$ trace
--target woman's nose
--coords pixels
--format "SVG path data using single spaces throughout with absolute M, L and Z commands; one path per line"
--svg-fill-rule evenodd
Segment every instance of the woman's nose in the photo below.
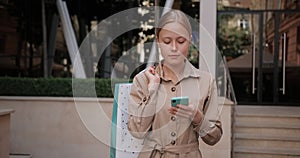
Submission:
M 173 52 L 177 51 L 177 48 L 175 40 L 173 43 L 172 41 L 172 50 Z

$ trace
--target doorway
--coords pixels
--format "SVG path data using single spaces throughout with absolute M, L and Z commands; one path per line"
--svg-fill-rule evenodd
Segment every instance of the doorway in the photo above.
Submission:
M 297 92 L 300 88 L 300 10 L 289 11 L 285 10 L 257 10 L 253 11 L 247 10 L 242 11 L 218 11 L 218 20 L 217 37 L 219 49 L 226 57 L 230 73 L 238 104 L 246 104 L 295 105 L 300 105 L 300 92 Z

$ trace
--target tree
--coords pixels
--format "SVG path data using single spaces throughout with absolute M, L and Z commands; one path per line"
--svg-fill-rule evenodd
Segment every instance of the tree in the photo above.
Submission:
M 251 37 L 250 30 L 248 26 L 244 26 L 232 25 L 233 24 L 235 24 L 235 21 L 240 20 L 236 17 L 239 15 L 231 14 L 219 14 L 218 19 L 218 35 L 217 42 L 219 51 L 225 56 L 229 59 L 231 58 L 235 58 L 248 52 L 249 47 L 251 44 Z M 219 10 L 223 10 L 224 8 L 223 6 L 219 5 L 218 6 Z M 231 22 L 231 25 L 229 23 Z

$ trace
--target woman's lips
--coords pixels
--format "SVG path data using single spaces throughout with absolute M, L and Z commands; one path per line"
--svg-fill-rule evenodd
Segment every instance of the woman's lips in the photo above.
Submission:
M 167 55 L 171 58 L 177 58 L 181 55 Z

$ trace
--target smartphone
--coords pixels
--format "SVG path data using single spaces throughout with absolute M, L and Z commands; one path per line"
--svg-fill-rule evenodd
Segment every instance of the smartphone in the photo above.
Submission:
M 171 98 L 171 105 L 172 107 L 176 107 L 177 104 L 187 105 L 188 107 L 189 102 L 189 98 L 185 96 L 181 97 L 175 97 Z

